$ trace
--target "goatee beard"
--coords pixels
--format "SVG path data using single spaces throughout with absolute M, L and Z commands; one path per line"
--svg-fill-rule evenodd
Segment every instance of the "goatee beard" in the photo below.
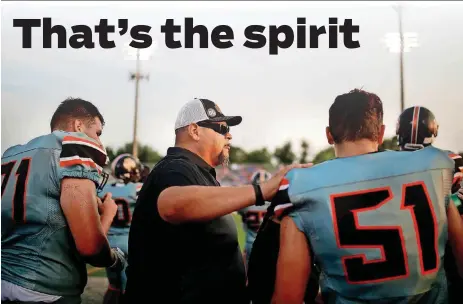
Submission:
M 222 151 L 221 154 L 219 156 L 219 162 L 222 166 L 227 167 L 229 164 L 229 157 L 224 155 L 224 154 Z

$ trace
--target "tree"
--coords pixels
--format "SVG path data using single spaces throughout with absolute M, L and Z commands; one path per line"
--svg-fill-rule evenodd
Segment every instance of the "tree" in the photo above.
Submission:
M 325 149 L 317 153 L 317 154 L 313 160 L 312 162 L 315 164 L 316 164 L 335 158 L 335 154 L 334 149 L 333 147 L 329 147 Z
M 230 163 L 234 163 L 241 164 L 246 162 L 248 156 L 246 151 L 239 147 L 233 146 L 232 146 L 230 150 Z
M 267 149 L 268 148 L 263 148 L 261 149 L 250 151 L 247 155 L 246 163 L 259 164 L 266 164 L 271 163 L 271 155 Z
M 112 161 L 117 155 L 116 156 L 116 152 L 113 148 L 109 147 L 106 147 L 106 150 L 108 158 Z
M 307 163 L 307 158 L 308 154 L 309 146 L 308 142 L 306 140 L 302 140 L 301 143 L 301 148 L 302 150 L 299 162 L 302 163 Z
M 393 137 L 388 139 L 384 139 L 382 144 L 379 146 L 379 150 L 381 151 L 388 150 L 393 150 L 398 151 L 399 149 L 398 145 L 397 144 L 397 136 L 395 136 Z
M 145 163 L 155 163 L 159 162 L 162 158 L 162 157 L 157 151 L 146 145 L 141 145 L 141 147 L 139 146 L 139 160 Z
M 280 164 L 291 164 L 295 161 L 296 157 L 296 156 L 292 150 L 292 147 L 291 142 L 287 141 L 282 147 L 277 147 L 274 153 L 274 155 L 277 159 Z
M 158 152 L 147 145 L 144 145 L 138 144 L 138 157 L 141 162 L 146 163 L 157 163 L 162 157 Z M 115 154 L 113 149 L 108 147 L 107 149 L 108 155 L 111 161 L 112 160 L 118 155 L 126 153 L 132 154 L 132 148 L 133 144 L 130 142 L 131 143 L 126 143 L 125 145 L 118 149 L 116 153 Z M 109 155 L 108 149 L 110 149 L 113 156 L 112 159 Z

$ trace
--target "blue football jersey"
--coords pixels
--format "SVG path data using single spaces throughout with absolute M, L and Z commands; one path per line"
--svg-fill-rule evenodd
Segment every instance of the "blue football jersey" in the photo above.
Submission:
M 50 134 L 38 137 L 23 145 L 14 146 L 6 150 L 2 156 L 1 223 L 2 228 L 1 253 L 2 266 L 1 271 L 2 279 L 28 289 L 51 295 L 66 296 L 78 296 L 82 293 L 87 281 L 86 264 L 76 249 L 75 243 L 60 205 L 61 182 L 64 177 L 89 179 L 99 186 L 102 176 L 102 168 L 108 161 L 105 150 L 101 144 L 82 133 L 73 133 L 56 131 Z
M 128 239 L 130 226 L 133 212 L 139 192 L 142 186 L 142 183 L 130 183 L 126 184 L 120 183 L 114 183 L 112 184 L 107 184 L 99 194 L 100 198 L 103 198 L 106 193 L 111 193 L 113 199 L 118 206 L 118 210 L 114 218 L 108 234 L 108 240 L 111 247 L 117 247 L 123 251 L 128 256 Z M 124 268 L 122 271 L 116 271 L 107 267 L 106 271 L 110 287 L 117 290 L 124 291 L 127 281 Z
M 142 183 L 130 183 L 126 184 L 120 183 L 115 183 L 111 184 L 107 184 L 102 190 L 99 194 L 99 197 L 103 199 L 104 195 L 108 192 L 112 194 L 112 197 L 118 207 L 118 210 L 115 216 L 109 233 L 112 234 L 128 233 L 128 229 L 129 229 L 138 194 L 142 186 Z
M 304 232 L 314 253 L 314 260 L 322 269 L 320 287 L 331 303 L 355 303 L 355 299 L 379 301 L 387 299 L 392 303 L 406 303 L 410 300 L 420 303 L 445 303 L 447 291 L 443 262 L 445 247 L 448 238 L 446 210 L 451 187 L 454 163 L 444 152 L 432 146 L 418 151 L 410 152 L 387 151 L 331 160 L 310 168 L 291 170 L 282 183 L 282 189 L 277 197 L 286 198 L 294 209 L 290 214 L 300 231 Z

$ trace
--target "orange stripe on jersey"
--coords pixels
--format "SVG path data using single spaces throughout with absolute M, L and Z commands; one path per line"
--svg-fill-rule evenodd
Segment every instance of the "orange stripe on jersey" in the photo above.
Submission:
M 285 177 L 281 180 L 280 185 L 289 185 L 289 180 Z
M 68 135 L 63 138 L 63 143 L 67 142 L 67 141 L 71 142 L 75 142 L 75 141 L 79 142 L 83 142 L 91 145 L 95 147 L 104 151 L 105 151 L 104 147 L 101 145 L 92 141 L 77 137 L 71 136 Z
M 288 179 L 284 177 L 281 181 L 280 183 L 279 190 L 283 190 L 287 188 L 288 188 L 289 184 L 289 180 Z
M 450 155 L 449 153 L 449 157 L 453 159 L 457 159 L 462 158 L 459 154 L 455 154 L 451 153 Z
M 91 160 L 73 159 L 74 160 L 70 160 L 60 161 L 60 167 L 68 167 L 78 165 L 86 165 L 93 168 L 97 169 L 98 173 L 101 174 L 101 171 L 95 163 Z

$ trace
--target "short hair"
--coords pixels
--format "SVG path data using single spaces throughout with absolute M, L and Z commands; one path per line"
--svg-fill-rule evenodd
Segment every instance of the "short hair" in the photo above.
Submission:
M 182 133 L 187 130 L 188 126 L 183 126 L 185 127 L 182 127 L 175 129 L 175 134 L 178 135 Z
M 88 120 L 88 122 L 93 122 L 96 116 L 98 117 L 104 126 L 104 119 L 102 115 L 99 111 L 97 107 L 90 102 L 79 98 L 73 98 L 69 97 L 60 104 L 54 113 L 51 119 L 50 124 L 51 132 L 57 128 L 65 128 L 69 122 L 70 119 L 79 119 Z
M 175 130 L 175 136 L 176 134 L 175 140 L 175 144 L 179 144 L 181 140 L 180 137 L 188 131 L 188 125 L 183 127 L 182 127 Z
M 368 139 L 374 141 L 378 140 L 379 136 L 380 128 L 383 123 L 383 109 L 381 99 L 375 94 L 359 89 L 355 89 L 347 93 L 337 96 L 329 111 L 329 129 L 335 143 L 338 144 L 347 141 L 354 141 L 362 139 Z

